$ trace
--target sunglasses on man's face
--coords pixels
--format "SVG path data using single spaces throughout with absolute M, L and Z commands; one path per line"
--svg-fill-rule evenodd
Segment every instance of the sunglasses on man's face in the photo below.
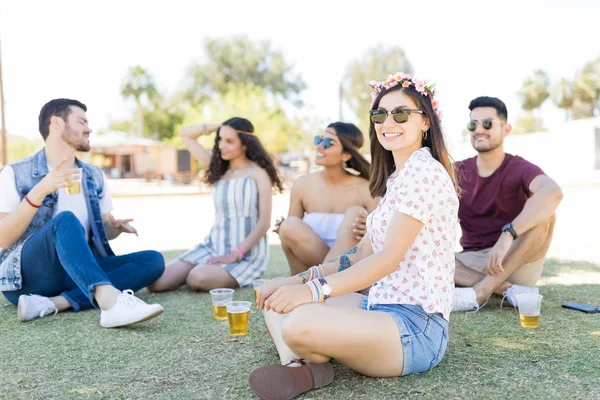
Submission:
M 371 121 L 375 124 L 383 124 L 387 118 L 390 113 L 396 123 L 402 123 L 407 122 L 411 113 L 416 113 L 425 114 L 422 110 L 400 108 L 388 112 L 382 109 L 370 110 L 370 117 Z
M 313 142 L 315 146 L 323 145 L 321 146 L 325 149 L 329 148 L 332 144 L 332 139 L 317 135 L 316 137 L 315 135 Z
M 492 128 L 493 127 L 493 123 L 495 120 L 491 118 L 486 118 L 481 121 L 481 124 L 484 129 L 488 130 Z M 467 130 L 471 132 L 474 132 L 477 128 L 479 121 L 475 120 L 472 120 L 467 123 Z

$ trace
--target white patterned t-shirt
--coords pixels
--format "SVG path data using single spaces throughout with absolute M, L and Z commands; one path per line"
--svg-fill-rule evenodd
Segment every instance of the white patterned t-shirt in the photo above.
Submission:
M 427 313 L 441 313 L 447 321 L 452 308 L 454 285 L 455 255 L 454 248 L 456 240 L 458 221 L 458 198 L 453 184 L 448 174 L 441 164 L 432 157 L 429 148 L 425 147 L 413 152 L 400 171 L 396 171 L 387 179 L 386 192 L 375 209 L 367 218 L 367 230 L 370 235 L 373 251 L 377 253 L 383 249 L 388 223 L 396 211 L 421 221 L 424 225 L 395 271 L 374 284 L 369 291 L 368 304 L 405 304 L 420 305 Z

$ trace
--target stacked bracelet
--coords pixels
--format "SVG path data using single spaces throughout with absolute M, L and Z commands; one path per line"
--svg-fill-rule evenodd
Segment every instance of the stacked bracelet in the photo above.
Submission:
M 232 252 L 237 254 L 236 259 L 238 261 L 239 261 L 243 258 L 245 254 L 239 247 L 235 247 Z
M 311 289 L 313 299 L 312 300 L 313 303 L 322 303 L 324 300 L 324 295 L 322 286 L 318 279 L 314 279 L 309 281 L 305 284 Z
M 319 266 L 314 266 L 310 267 L 307 271 L 307 275 L 306 280 L 309 281 L 320 278 L 324 277 L 324 274 L 321 265 L 317 265 Z

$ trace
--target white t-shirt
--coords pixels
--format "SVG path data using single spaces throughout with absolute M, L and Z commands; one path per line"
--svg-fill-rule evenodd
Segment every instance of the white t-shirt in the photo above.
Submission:
M 385 193 L 378 206 L 367 218 L 367 230 L 370 235 L 373 251 L 377 253 L 383 249 L 388 223 L 396 211 L 421 221 L 424 225 L 395 271 L 374 284 L 369 292 L 368 304 L 405 304 L 420 305 L 427 313 L 441 313 L 447 321 L 452 308 L 454 284 L 455 256 L 454 250 L 458 225 L 458 198 L 451 180 L 443 166 L 431 156 L 430 149 L 425 147 L 413 152 L 400 171 L 394 172 L 388 179 Z
M 70 211 L 78 218 L 85 230 L 86 238 L 88 238 L 90 227 L 88 212 L 84 196 L 83 191 L 76 195 L 67 195 L 63 187 L 58 190 L 58 201 L 55 209 L 54 216 L 63 211 Z M 21 200 L 16 187 L 14 172 L 11 166 L 6 166 L 0 173 L 0 213 L 10 213 L 16 210 L 20 204 Z M 103 173 L 104 182 L 105 182 L 103 189 L 104 196 L 100 201 L 100 209 L 102 214 L 110 213 L 113 209 L 111 196 L 106 183 L 106 178 Z

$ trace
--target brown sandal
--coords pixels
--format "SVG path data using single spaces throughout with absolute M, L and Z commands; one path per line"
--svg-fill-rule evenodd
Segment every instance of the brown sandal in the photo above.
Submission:
M 307 391 L 317 389 L 328 385 L 333 381 L 334 375 L 334 371 L 332 365 L 328 362 L 320 364 L 309 364 L 305 363 L 301 360 L 294 360 L 290 364 L 296 362 L 304 365 L 297 367 L 291 367 L 277 364 L 261 366 L 255 369 L 250 373 L 249 380 L 249 385 L 254 392 L 263 400 L 289 400 Z

